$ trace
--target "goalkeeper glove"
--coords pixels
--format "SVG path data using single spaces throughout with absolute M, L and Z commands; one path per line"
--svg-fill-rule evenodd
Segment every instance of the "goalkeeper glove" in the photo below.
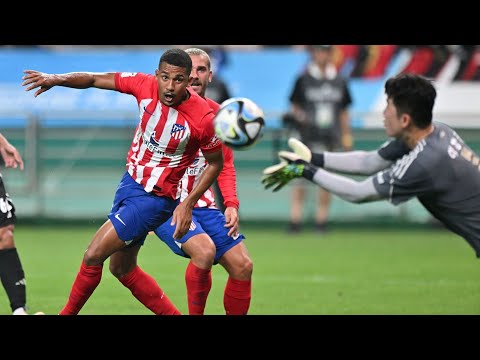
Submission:
M 281 161 L 280 163 L 264 169 L 263 173 L 262 184 L 264 184 L 265 189 L 273 188 L 274 192 L 278 191 L 294 178 L 302 177 L 302 176 L 311 181 L 317 169 L 309 163 L 312 159 L 312 153 L 305 144 L 294 138 L 288 139 L 288 144 L 295 152 L 280 151 L 278 154 Z
M 278 164 L 268 167 L 263 171 L 262 184 L 264 184 L 265 189 L 269 189 L 273 187 L 273 192 L 277 191 L 284 187 L 288 182 L 295 178 L 303 176 L 304 164 L 300 162 L 298 163 L 281 160 L 282 161 Z

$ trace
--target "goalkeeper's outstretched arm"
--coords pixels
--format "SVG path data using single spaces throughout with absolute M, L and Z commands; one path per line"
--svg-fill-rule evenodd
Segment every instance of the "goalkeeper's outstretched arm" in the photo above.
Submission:
M 348 174 L 365 175 L 372 175 L 379 171 L 387 168 L 391 166 L 392 162 L 383 158 L 377 150 L 373 151 L 358 151 L 336 152 L 330 152 L 314 153 L 304 144 L 299 140 L 295 138 L 291 138 L 287 141 L 289 146 L 299 158 L 313 165 L 330 170 Z M 284 154 L 284 151 L 279 152 Z
M 341 175 L 335 174 L 323 169 L 319 168 L 310 176 L 306 174 L 303 176 L 331 193 L 336 195 L 345 200 L 354 203 L 363 203 L 381 200 L 383 199 L 381 195 L 376 190 L 373 183 L 373 176 L 361 181 L 357 181 Z
M 391 166 L 392 162 L 384 159 L 379 155 L 378 151 L 359 151 L 337 152 L 323 152 L 323 168 L 329 170 L 350 174 L 363 175 L 372 175 L 379 171 L 387 168 Z M 319 156 L 319 154 L 313 154 L 312 160 Z M 316 165 L 313 161 L 312 164 Z

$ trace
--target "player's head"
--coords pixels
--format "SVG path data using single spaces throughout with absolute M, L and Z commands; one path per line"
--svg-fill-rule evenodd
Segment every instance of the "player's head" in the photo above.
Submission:
M 156 69 L 155 74 L 157 79 L 159 98 L 162 103 L 167 106 L 174 106 L 178 105 L 186 99 L 186 90 L 191 82 L 190 74 L 192 69 L 192 61 L 189 55 L 182 49 L 169 49 L 163 53 L 160 59 L 158 69 Z
M 387 104 L 384 113 L 387 134 L 394 137 L 398 136 L 401 131 L 412 126 L 419 129 L 425 129 L 431 125 L 433 116 L 433 111 L 436 95 L 436 90 L 431 81 L 420 75 L 406 73 L 398 75 L 387 80 L 385 84 L 385 92 L 387 96 Z
M 209 83 L 211 82 L 213 73 L 211 69 L 211 63 L 210 58 L 207 52 L 201 49 L 197 48 L 189 48 L 185 50 L 189 55 L 192 61 L 192 70 L 190 76 L 192 77 L 192 81 L 191 86 L 200 96 L 205 97 L 205 93 Z
M 332 59 L 333 50 L 333 46 L 331 45 L 310 45 L 310 50 L 312 58 L 312 59 L 318 66 L 323 67 L 327 65 Z

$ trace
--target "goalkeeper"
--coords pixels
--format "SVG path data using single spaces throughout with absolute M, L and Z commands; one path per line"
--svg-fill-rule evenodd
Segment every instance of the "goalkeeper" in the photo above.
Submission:
M 480 158 L 453 129 L 443 123 L 432 121 L 433 108 L 436 96 L 436 91 L 432 83 L 427 79 L 418 75 L 402 74 L 388 80 L 385 84 L 387 103 L 383 112 L 386 135 L 392 138 L 375 151 L 362 151 L 313 153 L 297 139 L 290 138 L 288 143 L 293 152 L 279 151 L 280 163 L 264 169 L 262 181 L 266 189 L 279 190 L 294 178 L 303 177 L 347 201 L 357 203 L 385 200 L 397 205 L 416 197 L 427 210 L 453 232 L 463 237 L 480 257 Z M 337 173 L 369 176 L 362 181 L 357 181 Z

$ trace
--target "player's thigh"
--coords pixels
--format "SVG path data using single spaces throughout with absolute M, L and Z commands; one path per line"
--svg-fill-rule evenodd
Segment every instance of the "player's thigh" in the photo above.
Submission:
M 127 172 L 123 177 L 114 197 L 114 202 L 108 217 L 112 223 L 120 239 L 124 241 L 128 244 L 139 241 L 143 242 L 147 234 L 166 221 L 173 213 L 178 201 L 167 197 L 159 196 L 150 193 L 146 193 L 142 186 L 134 181 Z
M 237 244 L 224 253 L 220 258 L 218 262 L 222 265 L 229 274 L 231 276 L 238 279 L 244 279 L 246 280 L 250 278 L 253 270 L 253 263 L 251 259 L 247 247 L 243 241 Z
M 214 264 L 218 263 L 219 259 L 229 250 L 242 241 L 246 237 L 240 233 L 235 236 L 228 236 L 229 228 L 225 227 L 226 222 L 224 214 L 217 209 L 201 208 L 203 209 L 194 209 L 194 213 L 198 221 L 209 236 L 212 239 L 216 249 Z
M 118 278 L 120 278 L 125 275 L 132 271 L 137 265 L 137 261 L 138 253 L 141 247 L 141 244 L 137 244 L 133 246 L 128 246 L 121 249 L 115 252 L 110 256 L 110 260 L 109 269 L 112 274 Z
M 125 247 L 125 242 L 120 239 L 111 221 L 107 220 L 97 231 L 93 237 L 85 253 L 84 258 L 87 265 L 98 265 L 104 261 L 115 252 Z
M 202 234 L 206 234 L 204 230 L 193 214 L 192 217 L 192 222 L 190 226 L 189 231 L 180 239 L 174 239 L 173 235 L 175 231 L 176 227 L 175 225 L 170 225 L 171 221 L 171 218 L 166 221 L 158 227 L 154 231 L 157 237 L 162 241 L 176 254 L 183 257 L 189 258 L 191 256 L 184 251 L 184 246 L 190 239 Z

